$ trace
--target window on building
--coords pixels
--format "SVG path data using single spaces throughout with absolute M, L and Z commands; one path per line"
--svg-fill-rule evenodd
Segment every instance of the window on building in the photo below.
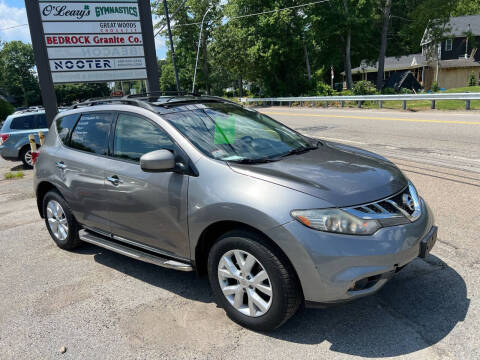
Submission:
M 453 39 L 449 38 L 451 39 L 446 39 L 445 42 L 445 51 L 452 51 L 453 43 Z

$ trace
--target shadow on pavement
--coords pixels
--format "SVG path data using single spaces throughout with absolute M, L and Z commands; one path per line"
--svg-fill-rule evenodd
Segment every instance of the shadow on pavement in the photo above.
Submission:
M 290 342 L 305 344 L 319 344 L 327 340 L 331 345 L 330 350 L 341 353 L 367 357 L 388 357 L 405 355 L 428 347 L 438 342 L 448 335 L 457 324 L 465 319 L 471 301 L 466 297 L 467 289 L 463 278 L 453 269 L 437 257 L 430 255 L 425 261 L 418 259 L 414 261 L 388 283 L 375 295 L 349 303 L 325 309 L 306 309 L 300 312 L 279 329 L 263 335 Z M 76 253 L 94 254 L 95 261 L 137 279 L 162 288 L 189 299 L 202 302 L 213 302 L 214 300 L 206 277 L 198 278 L 195 273 L 187 273 L 166 269 L 134 260 L 124 256 L 87 244 Z

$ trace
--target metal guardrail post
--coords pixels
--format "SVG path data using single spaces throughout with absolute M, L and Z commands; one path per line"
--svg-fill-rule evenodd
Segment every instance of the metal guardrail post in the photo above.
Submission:
M 345 106 L 345 101 L 341 101 L 341 107 L 344 108 Z
M 329 108 L 327 107 L 329 106 L 328 101 L 325 101 L 325 108 Z
M 290 101 L 288 103 L 290 108 L 292 106 L 292 102 Z
M 381 99 L 379 102 L 379 108 L 382 109 L 383 107 L 383 102 Z
M 466 108 L 465 106 L 466 110 L 470 110 L 470 100 L 466 100 Z
M 435 109 L 436 108 L 436 104 L 435 100 L 432 100 L 431 105 L 431 109 Z
M 360 108 L 362 107 L 362 101 L 358 101 L 357 107 Z
M 403 110 L 406 110 L 407 108 L 407 101 L 405 100 L 403 100 L 402 107 Z

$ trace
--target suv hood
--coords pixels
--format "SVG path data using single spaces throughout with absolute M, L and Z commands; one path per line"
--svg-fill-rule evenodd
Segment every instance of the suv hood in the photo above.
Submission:
M 392 163 L 386 159 L 376 154 L 357 148 L 337 143 L 323 142 L 317 149 L 301 154 L 288 156 L 278 161 L 258 164 L 248 164 L 228 163 L 233 171 L 297 190 L 322 199 L 337 207 L 344 207 L 367 203 L 382 199 L 400 191 L 407 186 L 407 180 L 400 170 Z

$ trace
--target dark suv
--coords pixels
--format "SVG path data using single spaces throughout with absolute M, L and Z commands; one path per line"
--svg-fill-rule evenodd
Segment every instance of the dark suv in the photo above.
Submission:
M 60 248 L 72 249 L 85 241 L 137 259 L 177 270 L 207 273 L 217 302 L 233 320 L 244 326 L 259 330 L 277 328 L 291 317 L 303 302 L 308 306 L 321 306 L 352 300 L 376 292 L 397 272 L 417 257 L 426 257 L 436 240 L 436 230 L 432 213 L 413 185 L 393 163 L 378 155 L 353 147 L 306 137 L 260 113 L 217 98 L 192 96 L 164 96 L 132 99 L 92 101 L 57 115 L 35 166 L 34 186 L 39 210 L 53 239 Z

